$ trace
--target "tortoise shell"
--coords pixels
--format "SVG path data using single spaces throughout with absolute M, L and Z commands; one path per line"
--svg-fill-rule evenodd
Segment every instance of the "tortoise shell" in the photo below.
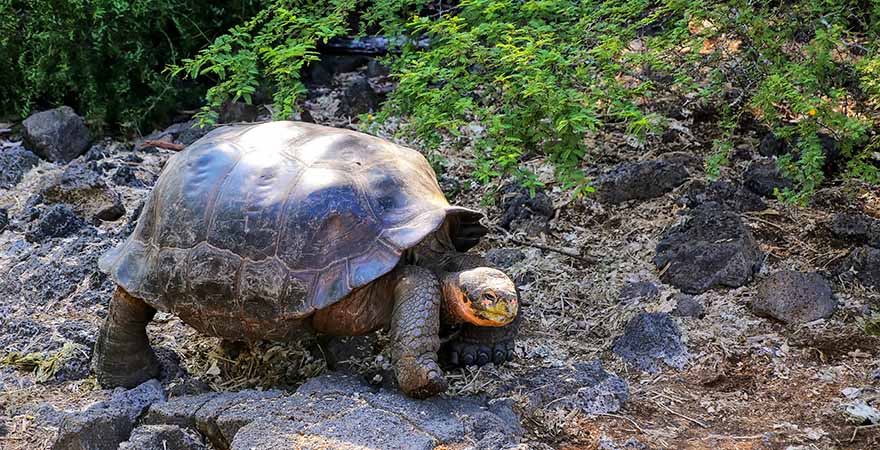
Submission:
M 177 314 L 201 330 L 224 326 L 231 330 L 213 330 L 215 335 L 255 334 L 254 328 L 307 317 L 316 310 L 328 307 L 392 270 L 404 252 L 449 221 L 454 234 L 457 225 L 479 223 L 482 213 L 448 204 L 426 159 L 418 152 L 366 134 L 304 123 L 282 121 L 243 126 L 230 126 L 217 129 L 169 159 L 143 209 L 134 232 L 126 241 L 103 255 L 98 265 L 126 291 L 159 309 Z M 234 329 L 232 323 L 249 323 L 251 329 Z M 264 330 L 258 335 L 272 335 Z

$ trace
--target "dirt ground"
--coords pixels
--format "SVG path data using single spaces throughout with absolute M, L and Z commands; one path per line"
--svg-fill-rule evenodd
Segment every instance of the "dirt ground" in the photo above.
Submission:
M 629 319 L 641 311 L 671 312 L 676 289 L 661 283 L 652 259 L 662 234 L 681 220 L 679 197 L 689 187 L 688 183 L 656 199 L 609 206 L 590 198 L 576 200 L 555 188 L 547 191 L 557 212 L 542 233 L 522 227 L 508 232 L 496 228 L 475 251 L 501 247 L 521 249 L 527 257 L 510 268 L 510 275 L 533 280 L 521 286 L 524 320 L 517 346 L 517 360 L 507 365 L 453 370 L 447 374 L 451 384 L 448 395 L 497 394 L 537 367 L 557 367 L 600 358 L 605 368 L 629 382 L 630 398 L 622 410 L 592 417 L 554 407 L 552 402 L 523 417 L 527 448 L 589 449 L 600 448 L 730 449 L 880 449 L 880 428 L 849 423 L 843 410 L 855 400 L 869 401 L 880 395 L 880 381 L 871 374 L 880 368 L 878 338 L 865 333 L 861 321 L 880 307 L 880 293 L 834 278 L 834 291 L 840 307 L 830 319 L 790 327 L 753 315 L 747 306 L 755 293 L 755 281 L 741 288 L 713 290 L 696 297 L 706 306 L 704 318 L 675 318 L 691 356 L 683 370 L 666 369 L 652 375 L 627 366 L 609 350 Z M 298 344 L 261 343 L 232 350 L 215 339 L 202 336 L 172 316 L 159 314 L 149 330 L 154 346 L 175 353 L 189 374 L 217 390 L 235 390 L 247 387 L 292 387 L 325 369 L 320 341 L 310 339 Z M 827 273 L 852 246 L 833 240 L 825 225 L 833 212 L 858 209 L 880 219 L 880 193 L 852 182 L 826 187 L 810 208 L 789 207 L 770 200 L 768 209 L 743 215 L 767 256 L 758 278 L 783 268 Z M 37 383 L 33 373 L 17 371 L 18 388 L 9 383 L 0 398 L 6 435 L 0 434 L 0 449 L 50 448 L 57 429 L 38 420 L 38 405 L 47 404 L 61 410 L 75 410 L 107 397 L 107 391 L 98 390 L 92 377 L 61 382 Z M 621 161 L 650 159 L 670 151 L 686 151 L 701 159 L 711 135 L 695 143 L 662 144 L 659 140 L 633 147 L 621 135 L 594 136 L 597 156 L 592 173 Z M 459 180 L 463 188 L 454 202 L 486 210 L 489 224 L 496 225 L 502 215 L 501 198 L 492 194 L 510 180 L 487 186 L 472 185 L 467 150 L 451 147 L 442 154 L 448 165 L 444 176 Z M 30 318 L 41 323 L 79 321 L 98 327 L 108 300 L 81 309 L 69 300 L 91 287 L 85 282 L 66 298 L 38 306 Z M 637 302 L 619 302 L 621 287 L 631 281 L 652 281 L 662 290 L 659 299 Z M 352 363 L 369 377 L 380 377 L 389 360 L 384 335 L 373 344 L 378 354 Z M 125 220 L 100 225 L 100 237 L 114 242 L 124 237 Z M 120 188 L 130 217 L 137 203 L 150 190 L 146 188 Z M 156 173 L 170 151 L 142 155 L 141 170 Z M 543 179 L 550 181 L 553 167 L 539 159 L 526 162 Z M 16 192 L 8 192 L 3 201 L 19 196 L 40 175 L 32 171 Z M 726 168 L 721 178 L 738 180 L 745 165 L 743 161 Z M 755 149 L 758 137 L 745 134 L 737 144 Z M 9 250 L 14 239 L 8 231 L 0 249 Z M 700 169 L 691 170 L 691 180 L 706 178 Z M 108 283 L 103 281 L 96 295 L 107 295 Z M 508 394 L 521 403 L 523 392 Z M 56 170 L 46 163 L 36 171 Z

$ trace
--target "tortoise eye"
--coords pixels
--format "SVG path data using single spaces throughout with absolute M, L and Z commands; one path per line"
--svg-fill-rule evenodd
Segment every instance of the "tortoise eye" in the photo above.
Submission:
M 497 298 L 494 292 L 486 292 L 483 296 L 484 300 L 486 300 L 494 302 L 498 299 Z

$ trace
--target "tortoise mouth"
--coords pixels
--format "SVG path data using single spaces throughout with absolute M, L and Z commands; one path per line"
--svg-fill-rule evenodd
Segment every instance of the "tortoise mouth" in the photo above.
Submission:
M 464 292 L 458 291 L 459 295 L 455 295 L 451 298 L 447 298 L 451 312 L 455 317 L 464 322 L 479 326 L 494 327 L 501 327 L 510 324 L 515 318 L 518 311 L 518 304 L 515 299 L 509 300 L 500 299 L 490 304 L 477 302 L 472 301 Z

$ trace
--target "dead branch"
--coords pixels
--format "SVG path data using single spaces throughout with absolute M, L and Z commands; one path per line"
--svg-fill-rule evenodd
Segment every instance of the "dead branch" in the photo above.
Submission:
M 155 147 L 170 150 L 176 151 L 180 151 L 184 149 L 187 145 L 182 144 L 164 141 L 158 140 L 145 140 L 138 148 Z

